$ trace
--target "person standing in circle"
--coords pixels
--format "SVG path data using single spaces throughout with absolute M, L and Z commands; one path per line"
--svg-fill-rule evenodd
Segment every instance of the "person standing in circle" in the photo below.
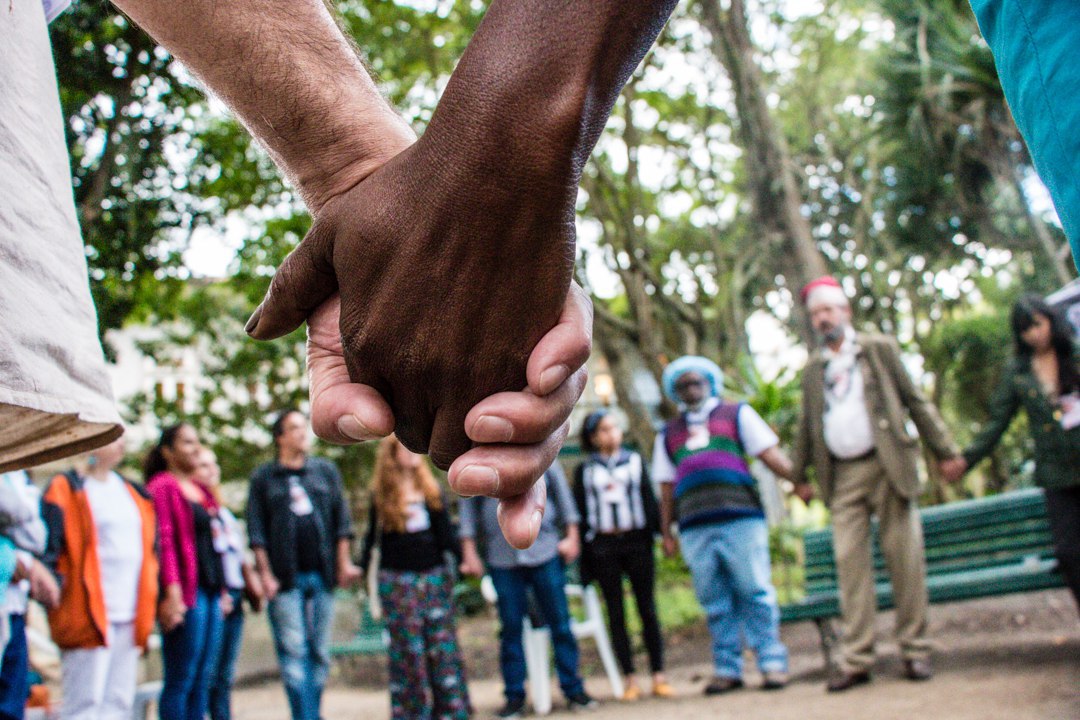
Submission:
M 93 720 L 131 716 L 137 684 L 138 658 L 145 649 L 154 626 L 158 593 L 158 562 L 155 548 L 156 524 L 152 501 L 144 488 L 124 479 L 115 471 L 125 455 L 122 437 L 88 455 L 83 467 L 53 477 L 43 497 L 43 514 L 49 524 L 50 546 L 55 554 L 50 560 L 61 581 L 59 604 L 48 612 L 52 640 L 61 650 L 63 697 L 60 716 L 63 720 Z
M 263 593 L 261 583 L 246 556 L 246 546 L 242 529 L 238 520 L 224 504 L 221 494 L 221 471 L 214 452 L 205 446 L 200 453 L 196 471 L 196 480 L 214 499 L 217 506 L 215 521 L 215 547 L 221 552 L 223 576 L 228 595 L 228 611 L 224 612 L 222 634 L 216 659 L 212 659 L 208 705 L 210 720 L 231 720 L 231 693 L 235 672 L 235 666 L 242 642 L 244 619 L 243 601 L 245 597 L 257 613 L 262 609 Z
M 1067 584 L 1080 608 L 1080 363 L 1077 358 L 1072 329 L 1067 322 L 1037 295 L 1025 295 L 1014 306 L 1011 320 L 1017 354 L 1006 369 L 990 403 L 990 419 L 962 455 L 964 462 L 945 477 L 955 482 L 969 469 L 991 453 L 1019 410 L 1025 410 L 1035 449 L 1035 483 L 1043 488 L 1055 553 Z
M 465 720 L 471 712 L 463 662 L 456 635 L 452 574 L 447 570 L 447 552 L 461 562 L 460 543 L 453 532 L 445 500 L 424 457 L 408 450 L 392 435 L 379 442 L 374 473 L 369 523 L 362 550 L 360 566 L 367 569 L 376 546 L 380 549 L 378 589 L 390 637 L 388 657 L 392 720 Z
M 622 700 L 633 701 L 641 698 L 641 689 L 636 680 L 632 653 L 625 620 L 623 578 L 629 579 L 642 624 L 642 631 L 652 674 L 652 693 L 658 697 L 674 697 L 674 692 L 663 673 L 663 643 L 655 602 L 655 574 L 654 537 L 659 531 L 659 507 L 643 460 L 639 453 L 622 448 L 623 432 L 615 417 L 608 410 L 597 410 L 584 419 L 580 436 L 581 449 L 586 458 L 575 470 L 573 490 L 581 520 L 582 552 L 580 564 L 583 584 L 596 578 L 607 606 L 609 626 L 616 655 L 627 681 Z
M 767 525 L 758 487 L 748 465 L 753 457 L 759 459 L 773 472 L 786 477 L 792 465 L 779 447 L 779 437 L 750 405 L 723 400 L 723 373 L 713 361 L 699 356 L 684 356 L 668 364 L 662 375 L 663 392 L 681 409 L 657 437 L 653 453 L 653 476 L 661 487 L 661 528 L 665 555 L 673 556 L 680 545 L 699 601 L 706 612 L 712 643 L 714 675 L 703 690 L 708 696 L 726 693 L 743 687 L 743 645 L 754 649 L 764 690 L 779 690 L 788 684 L 788 652 L 779 635 L 779 609 L 771 575 Z M 677 541 L 671 529 L 677 521 L 679 535 Z
M 158 622 L 161 627 L 164 674 L 159 710 L 161 720 L 203 720 L 207 711 L 212 659 L 217 657 L 224 611 L 228 612 L 228 595 L 223 595 L 224 575 L 220 554 L 214 544 L 214 517 L 217 508 L 213 498 L 194 479 L 202 447 L 192 425 L 182 423 L 166 428 L 144 462 L 144 471 L 157 518 L 162 596 L 158 612 Z
M 339 472 L 331 461 L 309 456 L 310 445 L 308 419 L 297 410 L 287 410 L 278 415 L 271 429 L 277 449 L 277 459 L 256 469 L 251 478 L 246 515 L 250 544 L 255 556 L 255 563 L 268 603 L 268 613 L 281 672 L 293 720 L 320 720 L 321 697 L 329 672 L 329 646 L 333 615 L 333 588 L 354 586 L 361 576 L 351 557 L 352 523 Z

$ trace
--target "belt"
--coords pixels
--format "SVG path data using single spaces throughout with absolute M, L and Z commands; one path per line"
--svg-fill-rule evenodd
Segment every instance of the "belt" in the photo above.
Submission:
M 831 461 L 839 463 L 846 463 L 862 461 L 873 457 L 876 453 L 876 448 L 872 448 L 871 450 L 858 456 L 847 458 L 841 458 L 831 453 L 829 453 Z
M 606 537 L 610 538 L 623 537 L 636 534 L 641 534 L 646 532 L 646 528 L 633 528 L 635 529 L 603 531 L 597 531 L 597 537 Z

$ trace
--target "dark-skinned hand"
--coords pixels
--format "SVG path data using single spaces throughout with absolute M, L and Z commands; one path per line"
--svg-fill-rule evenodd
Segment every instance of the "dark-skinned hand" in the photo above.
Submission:
M 411 450 L 429 450 L 435 464 L 450 468 L 450 485 L 463 494 L 488 494 L 505 500 L 499 514 L 509 541 L 521 547 L 533 539 L 543 505 L 524 493 L 554 459 L 566 434 L 565 422 L 585 383 L 583 364 L 590 351 L 591 305 L 578 286 L 569 286 L 570 253 L 551 248 L 572 243 L 572 228 L 549 202 L 513 203 L 504 188 L 480 194 L 484 200 L 466 203 L 462 194 L 437 189 L 433 177 L 419 168 L 434 163 L 420 142 L 350 190 L 323 206 L 307 238 L 282 265 L 250 328 L 255 337 L 275 337 L 294 328 L 316 307 L 309 321 L 309 367 L 311 374 L 312 420 L 316 434 L 331 440 L 350 441 L 395 432 Z M 336 420 L 347 403 L 354 407 L 348 428 Z M 321 295 L 336 288 L 341 278 L 341 301 Z M 333 323 L 342 306 L 355 309 Z M 496 222 L 510 207 L 515 217 Z
M 432 173 L 443 164 L 421 140 L 344 194 L 332 199 L 321 209 L 308 236 L 280 268 L 249 329 L 257 338 L 273 337 L 292 330 L 339 288 L 341 301 L 340 332 L 344 362 L 351 382 L 369 387 L 385 400 L 393 413 L 392 426 L 381 418 L 361 423 L 371 436 L 393 431 L 413 451 L 427 452 L 443 470 L 473 445 L 464 423 L 472 407 L 495 393 L 528 387 L 536 397 L 569 388 L 567 411 L 580 393 L 584 376 L 572 378 L 589 354 L 588 330 L 563 327 L 577 336 L 559 341 L 573 346 L 572 358 L 535 378 L 526 375 L 531 351 L 579 299 L 568 295 L 572 269 L 573 227 L 567 216 L 565 187 L 521 195 L 497 179 L 462 190 L 462 172 Z M 455 486 L 460 492 L 505 497 L 523 492 L 535 477 L 522 484 L 463 478 Z M 566 419 L 560 411 L 531 438 L 510 431 L 485 442 L 543 443 Z

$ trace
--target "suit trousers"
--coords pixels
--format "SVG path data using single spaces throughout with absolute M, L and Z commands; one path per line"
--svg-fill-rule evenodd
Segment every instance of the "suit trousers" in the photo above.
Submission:
M 871 535 L 871 516 L 878 515 L 881 548 L 892 584 L 896 617 L 895 631 L 901 654 L 905 660 L 923 659 L 929 655 L 930 645 L 926 638 L 928 607 L 924 542 L 916 498 L 903 498 L 892 486 L 876 454 L 864 458 L 834 461 L 834 489 L 831 501 L 834 551 L 838 574 L 843 631 L 840 665 L 845 672 L 869 671 L 874 661 L 874 633 L 876 604 Z

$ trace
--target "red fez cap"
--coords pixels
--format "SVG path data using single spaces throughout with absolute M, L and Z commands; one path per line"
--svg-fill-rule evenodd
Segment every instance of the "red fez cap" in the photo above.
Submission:
M 826 275 L 818 278 L 806 284 L 802 289 L 800 294 L 803 304 L 807 303 L 811 292 L 818 288 L 834 288 L 842 292 L 842 288 L 839 282 L 834 277 Z

